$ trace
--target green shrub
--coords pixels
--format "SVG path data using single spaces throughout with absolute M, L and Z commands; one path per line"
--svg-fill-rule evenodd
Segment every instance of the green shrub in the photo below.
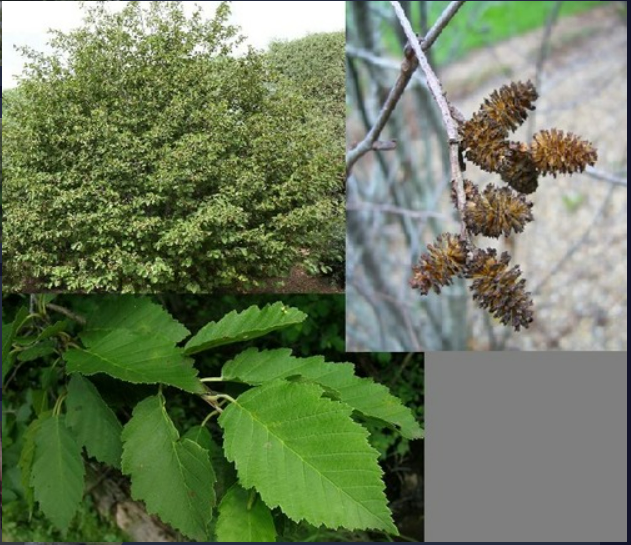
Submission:
M 346 79 L 344 54 L 346 40 L 344 32 L 333 32 L 312 34 L 304 38 L 291 41 L 276 41 L 271 43 L 269 49 L 269 57 L 272 65 L 295 84 L 302 92 L 306 96 L 314 101 L 320 106 L 324 106 L 326 113 L 331 114 L 333 120 L 345 123 Z
M 289 80 L 295 87 L 299 93 L 310 101 L 317 112 L 325 118 L 324 122 L 334 134 L 344 135 L 346 114 L 345 79 L 346 75 L 344 57 L 346 39 L 344 32 L 312 34 L 304 38 L 290 41 L 276 41 L 271 43 L 267 57 L 272 67 Z M 305 261 L 306 270 L 313 274 L 325 274 L 331 276 L 337 285 L 343 285 L 345 274 L 345 226 L 344 219 L 340 217 L 334 218 L 319 227 L 320 234 L 328 243 L 325 248 L 314 247 Z M 345 194 L 341 190 L 339 196 L 344 201 Z M 344 188 L 341 182 L 340 190 Z
M 284 275 L 307 250 L 310 255 L 324 256 L 330 253 L 330 228 L 343 229 L 343 129 L 312 106 L 314 102 L 269 65 L 264 54 L 253 51 L 239 57 L 232 54 L 240 40 L 237 29 L 227 24 L 230 9 L 223 3 L 212 20 L 206 22 L 199 11 L 187 19 L 180 2 L 131 2 L 118 14 L 109 13 L 103 1 L 88 8 L 84 27 L 69 33 L 53 32 L 53 54 L 45 55 L 23 48 L 29 63 L 19 85 L 20 100 L 11 105 L 10 123 L 3 126 L 3 254 L 5 291 L 37 290 L 150 292 L 167 291 L 192 292 L 247 285 L 258 279 Z

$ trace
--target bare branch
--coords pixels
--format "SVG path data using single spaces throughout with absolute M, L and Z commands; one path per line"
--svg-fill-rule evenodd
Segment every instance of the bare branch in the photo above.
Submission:
M 449 141 L 451 173 L 455 191 L 457 204 L 461 219 L 461 234 L 462 238 L 468 238 L 468 232 L 464 217 L 466 202 L 463 179 L 459 157 L 459 141 L 458 126 L 452 115 L 453 109 L 447 99 L 441 83 L 430 64 L 414 34 L 413 30 L 398 1 L 392 0 L 391 3 L 400 22 L 408 38 L 410 46 L 414 52 L 421 67 L 426 75 L 428 86 L 439 108 Z
M 594 167 L 588 166 L 585 171 L 585 173 L 594 178 L 603 181 L 616 185 L 620 186 L 627 187 L 627 179 L 601 170 L 595 169 Z
M 357 146 L 349 151 L 346 156 L 347 177 L 350 173 L 352 168 L 358 159 L 373 149 L 373 145 L 379 138 L 382 131 L 389 119 L 412 76 L 416 67 L 414 63 L 406 59 L 402 64 L 400 74 L 394 86 L 391 90 L 381 110 L 375 123 L 366 136 Z
M 47 303 L 46 308 L 52 311 L 56 312 L 65 316 L 81 325 L 85 325 L 87 322 L 86 318 L 77 314 L 66 308 L 52 303 Z
M 421 46 L 423 50 L 429 49 L 433 44 L 446 26 L 466 1 L 452 1 L 445 9 L 436 22 L 428 32 Z
M 388 151 L 396 149 L 397 140 L 392 140 L 390 141 L 377 141 L 372 145 L 372 149 L 375 151 Z
M 382 108 L 375 123 L 366 136 L 356 147 L 347 152 L 346 159 L 347 177 L 358 159 L 373 149 L 373 145 L 378 139 L 400 99 L 412 76 L 417 66 L 418 61 L 413 55 L 411 59 L 406 58 L 401 66 L 401 71 Z M 419 38 L 411 32 L 411 42 L 419 48 L 425 50 L 429 49 L 449 22 L 464 3 L 464 1 L 455 1 L 450 3 L 419 45 Z M 410 40 L 410 35 L 406 34 Z
M 553 28 L 558 19 L 562 5 L 562 1 L 556 1 L 549 12 L 543 34 L 535 69 L 535 81 L 534 85 L 536 89 L 540 89 L 544 66 L 551 49 L 551 40 Z M 527 135 L 530 141 L 535 131 L 537 110 L 533 110 L 529 115 Z
M 348 56 L 359 59 L 377 67 L 392 70 L 400 71 L 401 67 L 400 63 L 393 60 L 384 59 L 373 53 L 365 49 L 355 47 L 351 45 L 347 44 L 345 48 L 345 51 Z M 421 76 L 415 73 L 411 79 L 427 89 L 427 84 Z
M 347 211 L 353 210 L 360 211 L 368 211 L 386 213 L 390 213 L 403 216 L 422 221 L 426 221 L 431 217 L 444 219 L 448 219 L 446 215 L 440 212 L 426 211 L 411 210 L 394 205 L 382 203 L 361 202 L 359 203 L 349 203 L 347 206 Z
M 533 295 L 538 294 L 551 278 L 555 276 L 558 271 L 562 269 L 565 264 L 569 262 L 570 258 L 585 244 L 593 232 L 595 227 L 603 217 L 612 199 L 615 187 L 611 187 L 597 211 L 592 221 L 582 234 L 567 250 L 557 262 L 532 290 Z

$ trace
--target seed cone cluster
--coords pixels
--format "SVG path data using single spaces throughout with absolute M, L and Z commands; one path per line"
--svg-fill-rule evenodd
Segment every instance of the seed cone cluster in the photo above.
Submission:
M 462 145 L 466 158 L 484 170 L 500 174 L 502 180 L 521 193 L 532 193 L 538 188 L 538 175 L 565 173 L 582 172 L 587 165 L 594 165 L 597 158 L 596 150 L 590 142 L 581 139 L 575 135 L 555 129 L 541 131 L 534 136 L 531 144 L 509 141 L 508 136 L 526 120 L 529 111 L 535 109 L 534 103 L 539 96 L 533 84 L 529 82 L 513 82 L 494 91 L 483 103 L 477 112 L 460 127 Z
M 460 125 L 461 148 L 466 158 L 484 170 L 496 173 L 511 187 L 498 188 L 488 184 L 482 191 L 469 180 L 464 180 L 465 206 L 462 217 L 468 232 L 460 236 L 447 233 L 440 235 L 421 257 L 417 266 L 413 267 L 411 286 L 425 296 L 432 290 L 439 294 L 442 287 L 449 286 L 456 277 L 470 280 L 473 299 L 502 323 L 515 329 L 528 328 L 533 319 L 533 303 L 518 265 L 509 268 L 510 256 L 505 252 L 498 256 L 496 249 L 479 249 L 468 239 L 468 235 L 480 235 L 496 238 L 522 232 L 527 224 L 533 220 L 532 203 L 524 196 L 537 190 L 539 175 L 570 174 L 583 171 L 587 165 L 594 165 L 598 154 L 591 143 L 557 129 L 543 130 L 534 135 L 532 143 L 510 141 L 508 136 L 524 122 L 538 97 L 535 86 L 530 81 L 510 83 L 493 92 L 467 122 Z M 455 191 L 451 196 L 457 205 Z
M 526 280 L 522 278 L 519 266 L 508 268 L 510 257 L 506 251 L 498 259 L 496 250 L 490 248 L 486 250 L 471 248 L 460 236 L 452 234 L 441 234 L 435 244 L 428 246 L 428 252 L 422 256 L 418 266 L 413 268 L 413 277 L 409 284 L 425 295 L 432 289 L 439 294 L 441 287 L 451 285 L 455 276 L 472 280 L 470 288 L 474 298 L 482 308 L 486 309 L 505 325 L 509 325 L 519 331 L 521 327 L 527 328 L 533 319 L 533 304 L 529 293 L 525 289 Z

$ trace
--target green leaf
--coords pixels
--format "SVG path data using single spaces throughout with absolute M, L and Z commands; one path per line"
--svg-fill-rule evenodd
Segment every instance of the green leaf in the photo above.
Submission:
M 155 514 L 189 537 L 201 541 L 207 540 L 207 527 L 211 519 L 212 507 L 216 501 L 213 489 L 215 477 L 209 458 L 208 451 L 189 439 L 180 439 L 179 434 L 167 413 L 162 394 L 148 398 L 139 403 L 134 410 L 132 418 L 123 429 L 123 444 L 122 471 L 132 477 L 132 494 L 135 499 L 144 501 L 149 512 Z
M 277 535 L 271 511 L 254 491 L 247 491 L 236 483 L 228 491 L 220 503 L 216 529 L 216 542 L 275 542 Z
M 28 320 L 29 316 L 28 310 L 23 306 L 17 313 L 14 320 L 11 324 L 2 324 L 2 376 L 3 384 L 6 377 L 13 366 L 16 357 L 11 352 L 12 345 L 19 331 Z
M 85 447 L 89 455 L 106 464 L 119 468 L 122 450 L 121 434 L 122 426 L 113 411 L 105 402 L 96 388 L 89 380 L 78 374 L 74 374 L 71 378 L 68 387 L 66 422 L 69 428 L 74 432 L 78 442 Z
M 233 465 L 225 457 L 222 447 L 216 443 L 209 432 L 208 428 L 200 426 L 194 426 L 187 431 L 183 436 L 183 438 L 189 439 L 195 442 L 208 451 L 213 469 L 216 476 L 216 480 L 214 488 L 217 497 L 222 497 L 227 491 L 237 480 L 236 472 Z
M 31 485 L 31 480 L 32 470 L 35 454 L 35 438 L 40 429 L 43 422 L 50 417 L 52 411 L 46 411 L 30 424 L 25 431 L 23 437 L 23 444 L 18 464 L 21 471 L 21 480 L 25 493 L 25 497 L 30 513 L 32 513 L 34 502 L 34 498 L 33 489 Z
M 28 362 L 43 358 L 54 353 L 56 349 L 54 341 L 46 340 L 35 344 L 18 353 L 17 359 L 22 362 Z
M 63 416 L 48 418 L 43 422 L 35 434 L 35 456 L 32 471 L 31 482 L 36 500 L 39 504 L 43 513 L 61 530 L 65 531 L 76 513 L 82 499 L 84 484 L 84 474 L 85 470 L 80 447 L 65 424 Z
M 61 320 L 45 328 L 38 336 L 38 340 L 44 340 L 55 336 L 59 333 L 67 330 L 69 326 L 69 322 L 66 320 Z
M 201 393 L 206 391 L 198 378 L 191 359 L 184 356 L 183 349 L 175 346 L 172 340 L 155 336 L 149 336 L 123 329 L 111 331 L 100 336 L 94 335 L 86 340 L 87 347 L 71 349 L 64 354 L 68 372 L 78 372 L 85 375 L 104 373 L 119 379 L 134 383 L 160 383 L 174 386 L 193 393 Z
M 205 427 L 201 426 L 194 426 L 187 431 L 182 437 L 184 439 L 188 439 L 196 443 L 206 450 L 211 453 L 218 448 L 214 442 L 211 435 L 209 430 Z
M 18 498 L 17 494 L 14 491 L 10 490 L 4 490 L 3 488 L 3 503 L 6 504 L 17 500 Z
M 107 298 L 99 302 L 98 309 L 90 315 L 86 327 L 86 332 L 81 338 L 92 338 L 94 333 L 108 333 L 113 330 L 125 329 L 144 335 L 158 335 L 170 340 L 174 343 L 178 343 L 190 335 L 189 331 L 169 314 L 163 307 L 146 298 L 138 298 L 130 296 L 119 296 L 111 298 Z
M 12 362 L 9 355 L 11 349 L 12 339 L 13 324 L 2 324 L 2 376 L 3 384 L 5 378 L 12 367 Z
M 400 400 L 391 394 L 386 387 L 369 379 L 356 376 L 353 364 L 347 363 L 326 363 L 323 357 L 300 358 L 292 357 L 290 349 L 281 349 L 265 351 L 249 348 L 223 366 L 222 377 L 226 380 L 238 380 L 253 385 L 257 385 L 280 378 L 299 376 L 309 379 L 336 393 L 339 399 L 364 415 L 381 420 L 396 427 L 405 438 L 412 439 L 423 438 L 423 431 L 410 409 L 404 406 Z
M 218 322 L 211 322 L 201 329 L 194 337 L 190 339 L 185 348 L 187 354 L 193 354 L 226 344 L 250 340 L 264 335 L 271 332 L 303 322 L 308 317 L 304 313 L 297 309 L 285 306 L 281 301 L 272 305 L 267 305 L 263 309 L 253 306 L 240 313 L 233 311 L 225 316 Z
M 269 508 L 280 507 L 287 516 L 296 521 L 305 520 L 311 524 L 352 529 L 378 529 L 396 533 L 385 495 L 381 469 L 377 461 L 378 453 L 368 444 L 368 432 L 351 418 L 352 409 L 348 405 L 322 397 L 323 391 L 317 384 L 274 381 L 251 389 L 243 394 L 222 413 L 218 422 L 224 430 L 224 448 L 227 458 L 236 465 L 240 483 L 246 488 L 255 487 Z

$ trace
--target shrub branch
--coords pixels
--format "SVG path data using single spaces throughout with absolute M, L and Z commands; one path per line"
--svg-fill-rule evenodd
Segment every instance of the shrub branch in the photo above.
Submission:
M 406 35 L 416 56 L 409 54 L 402 64 L 400 73 L 385 102 L 374 124 L 363 140 L 349 151 L 346 156 L 346 167 L 348 177 L 355 163 L 364 155 L 370 151 L 375 150 L 374 144 L 378 141 L 379 137 L 412 77 L 418 65 L 418 58 L 419 54 L 414 48 L 420 51 L 427 51 L 433 44 L 440 34 L 464 3 L 464 1 L 453 1 L 447 7 L 424 38 L 420 39 L 413 32 L 408 22 L 409 34 L 406 29 Z M 396 2 L 403 17 L 407 20 L 400 5 Z
M 459 158 L 459 148 L 460 138 L 458 132 L 458 124 L 453 115 L 454 108 L 450 104 L 447 99 L 441 83 L 431 66 L 424 52 L 413 31 L 410 23 L 398 1 L 394 0 L 390 2 L 409 41 L 409 45 L 412 49 L 427 79 L 428 86 L 438 106 L 446 130 L 449 143 L 449 151 L 452 179 L 454 186 L 457 207 L 461 217 L 461 236 L 465 239 L 469 238 L 465 217 L 466 198 L 464 190 L 464 183 Z

